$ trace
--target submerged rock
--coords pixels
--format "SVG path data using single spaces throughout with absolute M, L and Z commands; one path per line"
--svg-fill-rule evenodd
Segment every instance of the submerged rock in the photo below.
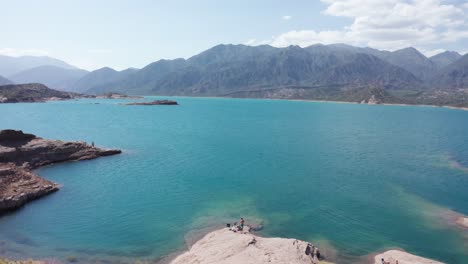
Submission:
M 30 170 L 46 165 L 60 162 L 93 159 L 98 157 L 112 155 L 121 153 L 121 150 L 113 149 L 103 149 L 94 147 L 84 142 L 67 142 L 56 140 L 50 140 L 37 137 L 31 134 L 27 134 L 17 130 L 0 130 L 0 213 L 17 208 L 32 200 L 58 190 L 59 186 L 55 183 L 51 182 L 40 177 Z

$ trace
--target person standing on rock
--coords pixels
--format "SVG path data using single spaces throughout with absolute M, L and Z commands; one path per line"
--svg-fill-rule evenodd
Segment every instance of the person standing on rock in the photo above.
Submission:
M 305 251 L 305 255 L 310 255 L 311 253 L 311 245 L 312 244 L 308 243 Z
M 241 216 L 240 224 L 241 230 L 243 230 L 245 222 L 245 221 Z

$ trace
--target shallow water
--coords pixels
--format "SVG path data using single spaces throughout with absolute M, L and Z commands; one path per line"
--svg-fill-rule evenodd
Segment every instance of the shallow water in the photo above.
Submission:
M 63 185 L 60 191 L 30 204 L 15 213 L 0 218 L 0 254 L 5 255 L 41 258 L 74 256 L 87 262 L 93 259 L 123 260 L 154 259 L 184 248 L 184 236 L 190 231 L 235 220 L 242 216 L 249 220 L 264 221 L 265 228 L 261 235 L 289 237 L 314 241 L 338 250 L 338 262 L 358 261 L 358 257 L 388 248 L 399 247 L 413 253 L 451 263 L 468 263 L 468 231 L 462 231 L 440 217 L 447 208 L 468 215 L 468 173 L 463 166 L 468 166 L 468 111 L 428 107 L 385 106 L 264 100 L 193 98 L 176 98 L 181 106 L 122 106 L 123 100 L 86 100 L 29 104 L 0 104 L 0 128 L 15 128 L 47 138 L 93 142 L 98 146 L 124 149 L 124 154 L 89 161 L 60 164 L 39 169 L 38 174 Z

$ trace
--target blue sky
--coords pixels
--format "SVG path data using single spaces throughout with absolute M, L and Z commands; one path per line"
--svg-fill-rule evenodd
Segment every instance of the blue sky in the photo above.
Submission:
M 199 0 L 187 1 L 105 0 L 95 1 L 83 0 L 77 1 L 67 0 L 18 0 L 12 1 L 0 0 L 2 8 L 0 54 L 11 55 L 46 55 L 64 60 L 79 67 L 91 70 L 106 66 L 121 69 L 132 67 L 140 68 L 153 61 L 164 58 L 189 57 L 220 43 L 240 43 L 253 45 L 268 44 L 279 47 L 293 44 L 305 46 L 315 43 L 343 43 L 391 50 L 414 45 L 426 54 L 431 55 L 446 49 L 468 52 L 468 5 L 465 1 L 435 0 L 335 0 L 302 0 L 292 1 L 266 0 L 248 1 L 244 0 L 230 1 Z

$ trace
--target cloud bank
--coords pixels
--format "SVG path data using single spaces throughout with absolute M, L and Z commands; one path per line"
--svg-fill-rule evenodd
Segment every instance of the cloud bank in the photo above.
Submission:
M 290 45 L 308 46 L 317 43 L 329 44 L 334 43 L 344 43 L 361 46 L 368 46 L 381 49 L 394 50 L 414 45 L 429 54 L 441 50 L 433 48 L 436 44 L 453 43 L 468 38 L 468 3 L 458 3 L 453 1 L 431 0 L 320 0 L 326 5 L 326 9 L 322 11 L 322 14 L 330 16 L 350 18 L 353 22 L 341 29 L 320 31 L 310 30 L 295 30 L 283 33 L 268 40 L 250 42 L 250 44 L 269 44 L 273 46 L 282 47 Z

